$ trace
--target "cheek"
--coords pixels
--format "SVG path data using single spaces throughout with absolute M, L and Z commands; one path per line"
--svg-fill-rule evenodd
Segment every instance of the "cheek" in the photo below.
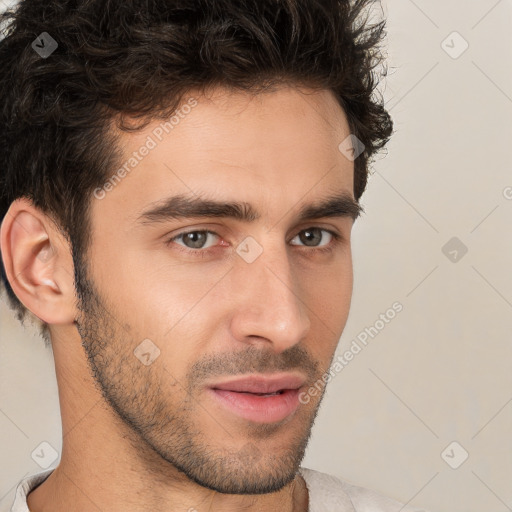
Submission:
M 163 251 L 149 251 L 131 250 L 129 245 L 125 246 L 124 254 L 114 251 L 111 243 L 101 255 L 95 256 L 94 278 L 124 320 L 131 325 L 136 325 L 139 333 L 163 337 L 179 321 L 187 315 L 216 284 L 222 276 L 224 269 L 206 264 L 202 265 L 195 262 L 180 261 L 171 258 Z
M 311 311 L 311 319 L 321 319 L 327 329 L 333 333 L 340 334 L 347 320 L 353 289 L 353 272 L 350 251 L 345 251 L 334 262 L 300 273 L 301 289 L 304 294 L 303 300 Z
M 307 274 L 301 287 L 305 294 L 303 299 L 311 319 L 311 333 L 306 341 L 312 353 L 325 367 L 331 359 L 337 346 L 346 324 L 350 307 L 353 285 L 353 274 L 350 254 L 345 254 L 337 263 Z
M 214 335 L 216 327 L 221 319 L 227 300 L 218 295 L 223 285 L 219 282 L 225 272 L 210 272 L 193 264 L 174 264 L 166 262 L 160 263 L 146 259 L 126 258 L 101 284 L 101 288 L 109 292 L 109 299 L 115 307 L 118 322 L 124 326 L 134 346 L 129 346 L 132 351 L 141 344 L 158 353 L 159 362 L 167 371 L 162 378 L 174 378 L 181 382 L 187 369 L 203 355 L 209 342 Z

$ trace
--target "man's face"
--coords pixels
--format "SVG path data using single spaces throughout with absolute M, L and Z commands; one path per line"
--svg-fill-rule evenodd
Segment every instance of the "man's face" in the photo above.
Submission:
M 93 373 L 106 400 L 140 440 L 140 456 L 152 450 L 198 483 L 221 492 L 258 494 L 278 490 L 293 479 L 299 468 L 321 398 L 320 392 L 303 405 L 297 396 L 320 380 L 328 368 L 348 315 L 352 290 L 352 270 L 350 237 L 353 220 L 341 204 L 337 215 L 309 211 L 303 219 L 299 217 L 305 206 L 317 206 L 334 195 L 353 199 L 353 164 L 337 147 L 350 134 L 345 117 L 330 91 L 304 95 L 290 87 L 253 97 L 219 90 L 211 98 L 200 97 L 168 134 L 157 129 L 162 121 L 155 121 L 139 132 L 120 136 L 127 161 L 137 150 L 140 160 L 123 179 L 91 199 L 92 239 L 86 258 L 87 271 L 77 283 L 81 296 L 78 328 Z M 172 196 L 185 196 L 189 200 L 172 204 L 173 208 L 193 205 L 198 200 L 249 204 L 255 215 L 244 218 L 209 209 L 185 217 L 162 207 Z M 151 149 L 142 158 L 140 148 L 146 144 Z M 249 213 L 247 206 L 239 211 Z

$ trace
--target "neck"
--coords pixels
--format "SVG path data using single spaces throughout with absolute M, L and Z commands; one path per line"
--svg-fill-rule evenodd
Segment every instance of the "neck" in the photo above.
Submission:
M 105 479 L 100 483 L 102 472 L 98 473 L 94 467 L 94 479 L 90 474 L 84 480 L 78 475 L 69 475 L 69 469 L 64 467 L 61 462 L 48 478 L 27 496 L 27 504 L 31 512 L 63 512 L 71 510 L 75 512 L 88 512 L 92 510 L 109 510 L 109 512 L 150 512 L 201 512 L 233 512 L 237 511 L 258 512 L 273 512 L 277 510 L 284 512 L 307 512 L 309 504 L 308 490 L 303 478 L 299 475 L 287 486 L 277 493 L 245 496 L 223 494 L 202 488 L 191 482 L 187 488 L 172 483 L 165 488 L 160 485 L 154 485 L 146 478 L 139 476 L 131 481 L 136 485 L 131 485 L 129 478 L 119 473 L 116 478 Z

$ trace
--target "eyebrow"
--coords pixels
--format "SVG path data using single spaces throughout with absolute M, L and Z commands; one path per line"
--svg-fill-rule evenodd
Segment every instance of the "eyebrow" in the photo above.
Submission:
M 226 202 L 182 195 L 177 195 L 158 202 L 156 206 L 142 212 L 136 220 L 136 224 L 152 224 L 172 220 L 207 217 L 216 218 L 231 218 L 238 221 L 248 223 L 258 220 L 262 215 L 250 204 L 246 202 Z M 298 212 L 298 221 L 309 220 L 327 217 L 349 217 L 354 220 L 365 210 L 351 195 L 345 193 L 329 196 L 316 202 L 304 205 Z

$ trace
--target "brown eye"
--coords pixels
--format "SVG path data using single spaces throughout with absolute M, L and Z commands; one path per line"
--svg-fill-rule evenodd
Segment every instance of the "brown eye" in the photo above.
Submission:
M 337 235 L 331 231 L 324 229 L 316 227 L 312 227 L 302 231 L 294 238 L 298 237 L 303 244 L 307 247 L 322 247 L 325 245 L 329 245 L 332 239 L 336 237 Z M 328 233 L 331 238 L 327 238 L 327 243 L 321 244 L 319 243 L 325 239 L 324 233 Z

